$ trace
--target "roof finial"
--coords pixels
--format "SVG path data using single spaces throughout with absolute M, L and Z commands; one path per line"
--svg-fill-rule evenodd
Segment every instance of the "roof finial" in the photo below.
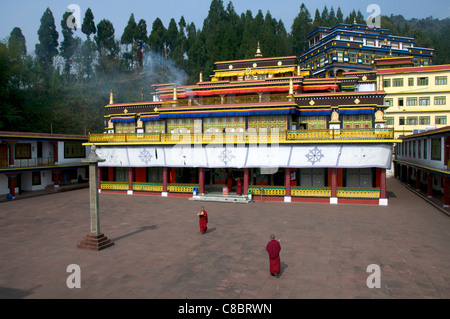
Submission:
M 256 57 L 263 57 L 263 56 L 260 49 L 260 44 L 258 40 L 258 43 L 257 50 L 255 56 Z

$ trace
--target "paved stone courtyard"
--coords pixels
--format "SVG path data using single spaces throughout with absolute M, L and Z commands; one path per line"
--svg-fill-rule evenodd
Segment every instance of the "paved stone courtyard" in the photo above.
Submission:
M 367 205 L 334 205 L 314 203 L 257 202 L 248 204 L 220 203 L 203 203 L 209 216 L 208 232 L 203 235 L 199 233 L 197 212 L 202 204 L 183 198 L 101 193 L 100 198 L 100 230 L 116 244 L 100 252 L 78 249 L 77 245 L 89 232 L 89 191 L 84 189 L 0 203 L 0 237 L 2 244 L 0 259 L 0 298 L 29 298 L 36 299 L 59 298 L 211 298 L 215 299 L 238 298 L 285 298 L 289 299 L 306 298 L 450 298 L 450 217 L 446 215 L 407 189 L 396 179 L 388 178 L 389 207 Z M 281 242 L 282 275 L 279 279 L 269 276 L 269 263 L 265 247 L 272 232 Z M 66 284 L 69 264 L 78 264 L 81 270 L 81 288 L 69 289 Z M 378 264 L 381 270 L 381 288 L 369 289 L 366 284 L 368 276 L 367 265 Z

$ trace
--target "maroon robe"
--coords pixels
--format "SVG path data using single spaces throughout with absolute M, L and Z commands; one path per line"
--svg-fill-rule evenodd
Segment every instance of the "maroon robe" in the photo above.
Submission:
M 199 222 L 200 232 L 203 233 L 207 231 L 208 216 L 206 211 L 203 211 L 204 215 L 199 215 Z
M 239 178 L 239 180 L 237 180 L 237 194 L 240 195 L 242 194 L 242 182 Z
M 280 244 L 277 240 L 273 239 L 267 244 L 266 249 L 269 255 L 270 263 L 270 273 L 273 274 L 280 274 L 280 260 L 279 253 L 281 249 L 281 245 Z

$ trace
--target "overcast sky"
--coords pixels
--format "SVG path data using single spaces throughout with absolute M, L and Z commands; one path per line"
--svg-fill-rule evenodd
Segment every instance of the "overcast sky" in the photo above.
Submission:
M 62 39 L 60 23 L 65 10 L 71 4 L 76 4 L 81 8 L 81 21 L 88 6 L 94 13 L 94 20 L 96 24 L 105 18 L 112 22 L 116 33 L 116 38 L 120 38 L 131 14 L 134 13 L 136 22 L 143 18 L 147 23 L 149 33 L 154 20 L 159 17 L 167 28 L 171 18 L 175 19 L 177 23 L 182 15 L 187 23 L 194 22 L 197 28 L 202 28 L 203 20 L 207 17 L 211 0 L 96 0 L 92 1 L 82 0 L 0 0 L 0 40 L 7 38 L 15 26 L 21 28 L 27 42 L 28 53 L 33 53 L 35 45 L 38 41 L 37 31 L 40 25 L 40 19 L 48 6 L 51 10 L 55 18 L 55 23 L 59 33 L 59 43 Z M 450 0 L 431 0 L 427 1 L 419 0 L 398 1 L 386 0 L 375 0 L 363 1 L 359 0 L 341 1 L 306 0 L 301 1 L 291 0 L 233 0 L 232 2 L 238 15 L 250 9 L 254 17 L 260 9 L 265 15 L 269 10 L 272 17 L 283 21 L 285 28 L 289 32 L 294 19 L 298 14 L 300 5 L 304 2 L 313 17 L 316 7 L 321 12 L 326 4 L 329 11 L 332 6 L 336 11 L 339 6 L 346 17 L 353 9 L 361 11 L 366 18 L 371 14 L 366 12 L 369 4 L 378 4 L 382 15 L 401 14 L 407 19 L 414 18 L 425 18 L 430 16 L 440 19 L 450 17 Z M 85 36 L 79 29 L 75 34 L 85 40 Z M 230 2 L 227 0 L 222 0 L 225 6 Z

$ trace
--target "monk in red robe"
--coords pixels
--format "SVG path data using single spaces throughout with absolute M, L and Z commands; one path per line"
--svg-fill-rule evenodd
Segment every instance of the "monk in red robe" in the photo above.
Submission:
M 205 234 L 207 230 L 208 216 L 206 210 L 205 212 L 203 205 L 199 214 L 199 222 L 200 232 L 203 234 Z
M 237 178 L 237 195 L 242 195 L 242 182 L 240 178 Z
M 280 260 L 279 253 L 281 249 L 281 246 L 279 242 L 275 239 L 275 235 L 271 233 L 270 238 L 272 240 L 270 240 L 266 247 L 266 249 L 269 255 L 270 265 L 270 274 L 273 276 L 279 276 L 281 272 L 280 269 Z

